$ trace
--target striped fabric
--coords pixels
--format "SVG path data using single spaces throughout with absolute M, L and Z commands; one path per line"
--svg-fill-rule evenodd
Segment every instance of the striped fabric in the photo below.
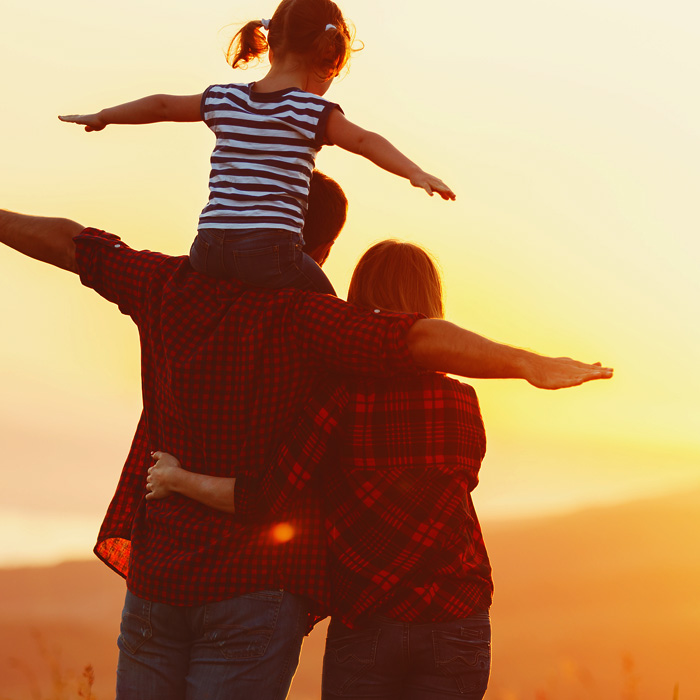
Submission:
M 233 234 L 259 230 L 301 233 L 307 206 L 309 185 L 316 155 L 325 142 L 325 129 L 330 112 L 339 106 L 320 97 L 295 88 L 266 93 L 255 92 L 252 84 L 213 85 L 204 92 L 201 105 L 202 118 L 216 136 L 216 144 L 211 157 L 210 190 L 209 202 L 200 215 L 198 230 L 225 229 Z

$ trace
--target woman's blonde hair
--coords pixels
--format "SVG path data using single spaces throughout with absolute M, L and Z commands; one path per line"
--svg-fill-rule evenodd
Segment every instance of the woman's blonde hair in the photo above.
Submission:
M 427 251 L 415 244 L 393 240 L 385 240 L 369 248 L 358 262 L 353 274 L 348 293 L 348 301 L 367 309 L 410 313 L 419 312 L 430 318 L 443 318 L 444 314 L 441 275 L 436 261 Z

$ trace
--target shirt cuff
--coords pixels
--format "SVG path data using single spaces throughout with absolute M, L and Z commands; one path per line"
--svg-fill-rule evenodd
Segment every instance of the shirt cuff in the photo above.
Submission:
M 119 237 L 113 234 L 97 229 L 88 227 L 84 229 L 73 239 L 76 246 L 75 256 L 79 275 L 82 284 L 87 287 L 95 289 L 95 277 L 96 273 L 95 258 L 96 250 L 100 247 L 120 248 L 125 245 Z
M 384 352 L 391 365 L 390 370 L 395 374 L 414 373 L 424 371 L 414 361 L 406 341 L 407 334 L 416 322 L 427 317 L 418 313 L 409 314 L 386 312 L 375 310 L 376 314 L 384 317 L 395 318 L 394 322 L 388 331 L 385 340 Z

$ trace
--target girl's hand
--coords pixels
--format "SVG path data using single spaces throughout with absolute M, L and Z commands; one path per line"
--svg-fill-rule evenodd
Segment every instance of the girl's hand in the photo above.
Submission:
M 436 192 L 445 200 L 455 200 L 456 196 L 452 190 L 440 179 L 421 170 L 410 177 L 410 181 L 413 186 L 424 189 L 431 197 Z
M 183 471 L 181 464 L 174 456 L 164 452 L 157 451 L 152 453 L 152 457 L 157 460 L 155 464 L 149 468 L 146 487 L 147 487 L 146 499 L 161 499 L 166 497 L 175 492 L 173 486 L 173 482 L 177 479 L 179 472 Z
M 99 131 L 103 129 L 107 126 L 107 122 L 97 113 L 96 114 L 80 115 L 66 115 L 57 117 L 63 122 L 79 124 L 85 126 L 85 132 Z

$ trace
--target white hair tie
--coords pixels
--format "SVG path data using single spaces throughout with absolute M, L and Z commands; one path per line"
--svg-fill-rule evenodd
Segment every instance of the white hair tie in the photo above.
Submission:
M 270 20 L 271 19 L 261 19 L 261 23 L 262 27 L 266 30 L 269 30 Z
M 324 31 L 328 31 L 330 29 L 337 29 L 336 25 L 330 23 L 328 24 L 327 24 Z

